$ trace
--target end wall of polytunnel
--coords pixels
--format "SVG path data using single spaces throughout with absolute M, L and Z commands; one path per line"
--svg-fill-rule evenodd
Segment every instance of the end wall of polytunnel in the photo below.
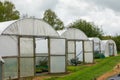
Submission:
M 41 59 L 47 59 L 44 57 L 47 57 L 48 63 L 47 65 L 49 66 L 48 71 L 48 73 L 62 73 L 66 72 L 66 39 L 64 38 L 60 38 L 59 34 L 49 25 L 43 21 L 38 19 L 24 19 L 16 21 L 13 23 L 6 27 L 3 31 L 0 36 L 0 44 L 2 45 L 0 48 L 3 53 L 1 56 L 2 56 L 5 61 L 4 68 L 4 79 L 9 79 L 9 78 L 13 79 L 15 78 L 17 79 L 23 77 L 27 77 L 37 75 L 36 72 L 36 65 L 38 65 L 39 64 Z
M 101 40 L 99 38 L 95 37 L 92 37 L 88 39 L 91 40 L 94 42 L 94 53 L 99 54 L 97 53 L 101 53 Z
M 71 28 L 61 31 L 57 31 L 62 35 L 60 36 L 67 39 L 67 54 L 68 58 L 67 56 L 68 64 L 69 65 L 73 64 L 71 61 L 72 59 L 77 58 L 79 58 L 77 59 L 81 62 L 89 63 L 93 63 L 93 45 L 92 41 L 88 40 L 88 38 L 83 32 L 78 29 L 72 28 Z
M 117 51 L 115 42 L 112 40 L 102 40 L 101 52 L 102 51 L 104 53 L 105 57 L 114 56 L 118 55 L 117 54 Z

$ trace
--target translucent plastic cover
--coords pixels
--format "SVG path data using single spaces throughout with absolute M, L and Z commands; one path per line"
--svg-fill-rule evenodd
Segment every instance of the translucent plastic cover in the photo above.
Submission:
M 76 57 L 80 60 L 78 61 L 83 61 L 83 46 L 82 41 L 76 41 Z
M 50 39 L 50 73 L 58 73 L 65 72 L 66 62 L 65 58 L 66 58 L 65 56 L 66 52 L 65 54 L 66 50 L 65 51 L 66 48 L 65 43 L 65 39 Z
M 51 54 L 58 55 L 65 55 L 65 47 L 66 49 L 65 44 L 65 39 L 50 39 L 50 54 L 53 55 Z
M 33 43 L 33 39 L 31 38 L 20 38 L 20 56 L 33 56 L 34 54 L 32 53 L 34 53 L 33 49 L 34 51 Z
M 84 41 L 84 50 L 87 51 L 93 51 L 93 48 L 92 41 Z
M 18 61 L 17 63 L 17 58 L 4 58 L 5 64 L 4 62 L 3 68 L 4 66 L 3 70 L 4 68 L 3 72 L 4 71 L 3 73 L 4 77 L 5 80 L 10 78 L 9 77 L 13 78 L 12 79 L 18 78 L 18 63 L 17 65 Z
M 68 47 L 67 45 L 68 49 L 68 53 L 75 53 L 75 42 L 73 41 L 68 41 Z
M 84 53 L 85 57 L 84 55 L 85 59 L 85 63 L 93 63 L 93 46 L 92 41 L 84 41 Z
M 85 63 L 93 63 L 93 53 L 85 53 Z
M 48 52 L 48 39 L 41 38 L 37 38 L 35 39 L 36 43 L 35 41 L 36 45 L 36 49 L 35 47 L 36 54 L 40 54 L 38 55 L 43 54 L 47 54 Z
M 109 54 L 110 56 L 114 55 L 114 44 L 109 44 Z
M 0 34 L 10 34 L 25 35 L 32 35 L 47 36 L 59 36 L 57 32 L 48 24 L 44 21 L 39 19 L 32 18 L 29 18 L 25 19 L 11 21 L 1 22 L 0 25 Z
M 1 36 L 0 34 L 0 56 L 3 56 L 1 57 L 6 56 L 17 56 L 18 54 L 18 47 L 17 43 L 18 43 L 17 37 L 13 36 Z
M 65 65 L 66 67 L 65 62 L 65 56 L 51 56 L 51 59 L 50 64 L 51 64 L 50 68 L 51 68 L 50 72 L 53 73 L 58 73 L 59 72 L 60 73 L 65 72 Z
M 34 65 L 35 67 L 34 63 L 34 59 L 32 58 L 20 58 L 20 77 L 23 77 L 34 76 Z

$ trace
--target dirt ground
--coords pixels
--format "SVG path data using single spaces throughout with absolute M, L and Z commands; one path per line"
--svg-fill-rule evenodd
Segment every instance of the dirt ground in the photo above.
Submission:
M 116 65 L 113 69 L 113 70 L 108 72 L 97 78 L 97 80 L 105 80 L 109 77 L 114 76 L 112 75 L 116 75 L 120 73 L 120 63 Z
M 43 80 L 47 78 L 50 78 L 50 76 L 39 76 L 41 77 L 36 77 L 32 80 Z

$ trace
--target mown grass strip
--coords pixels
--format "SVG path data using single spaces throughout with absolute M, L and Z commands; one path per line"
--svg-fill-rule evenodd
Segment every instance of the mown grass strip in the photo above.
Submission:
M 72 73 L 63 77 L 53 77 L 45 80 L 92 80 L 97 77 L 98 77 L 103 74 L 113 69 L 113 68 L 116 64 L 120 63 L 120 56 L 115 56 L 117 57 L 110 57 L 103 59 L 99 59 L 95 61 L 98 63 L 92 66 L 84 66 L 86 65 L 78 66 L 72 66 L 68 67 L 68 70 L 72 72 Z

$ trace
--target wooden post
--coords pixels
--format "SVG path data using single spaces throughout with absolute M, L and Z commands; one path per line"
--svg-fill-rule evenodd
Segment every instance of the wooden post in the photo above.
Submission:
M 50 47 L 51 49 L 50 44 L 50 37 L 48 37 L 48 73 L 51 73 L 51 66 L 50 61 L 51 59 L 50 58 L 51 56 Z
M 67 66 L 68 54 L 68 46 L 67 39 L 65 39 L 65 72 L 67 72 Z
M 85 51 L 84 46 L 84 41 L 82 41 L 83 53 L 83 63 L 85 63 L 85 52 L 84 49 Z
M 20 37 L 18 37 L 18 80 L 20 80 Z

